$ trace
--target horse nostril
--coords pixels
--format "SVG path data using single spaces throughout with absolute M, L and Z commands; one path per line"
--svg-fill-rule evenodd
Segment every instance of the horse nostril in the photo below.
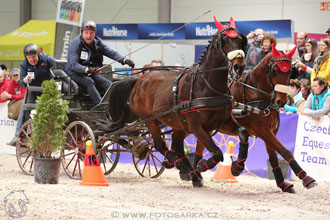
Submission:
M 276 102 L 278 106 L 282 106 L 282 104 L 283 104 L 281 100 L 279 100 Z
M 240 75 L 241 75 L 244 70 L 244 65 L 235 64 L 234 67 L 235 74 L 236 73 Z

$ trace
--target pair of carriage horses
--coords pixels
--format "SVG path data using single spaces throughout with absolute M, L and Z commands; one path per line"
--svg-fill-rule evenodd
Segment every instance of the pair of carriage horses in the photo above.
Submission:
M 268 54 L 251 72 L 243 72 L 244 66 L 244 60 L 241 51 L 247 44 L 247 38 L 238 32 L 234 21 L 231 17 L 229 25 L 223 25 L 214 18 L 218 31 L 214 34 L 201 58 L 199 63 L 180 72 L 176 70 L 153 70 L 139 78 L 129 78 L 119 81 L 114 90 L 119 89 L 126 92 L 121 97 L 110 95 L 110 99 L 116 100 L 117 104 L 109 105 L 112 122 L 101 125 L 103 130 L 110 130 L 114 125 L 123 127 L 125 123 L 130 120 L 150 118 L 169 109 L 174 110 L 145 124 L 152 136 L 156 150 L 165 156 L 166 161 L 162 164 L 168 168 L 176 167 L 179 171 L 181 179 L 192 181 L 194 187 L 203 187 L 201 172 L 211 169 L 224 159 L 223 154 L 213 141 L 211 135 L 214 130 L 230 135 L 239 135 L 239 151 L 237 160 L 232 162 L 231 171 L 234 176 L 238 176 L 244 169 L 244 164 L 248 155 L 248 138 L 250 134 L 262 139 L 265 143 L 270 163 L 272 167 L 277 186 L 284 192 L 295 193 L 293 185 L 285 181 L 278 163 L 277 152 L 285 159 L 307 189 L 316 186 L 315 180 L 309 176 L 299 165 L 289 150 L 283 146 L 276 136 L 279 123 L 279 113 L 278 109 L 286 103 L 287 94 L 274 91 L 275 85 L 288 85 L 291 73 L 291 58 L 296 48 L 286 54 L 272 47 L 272 53 Z M 263 114 L 249 114 L 244 117 L 234 118 L 232 110 L 236 102 L 244 103 L 262 110 Z M 190 164 L 184 153 L 184 138 L 190 134 L 194 134 L 197 140 L 194 164 Z M 161 124 L 172 128 L 172 143 L 171 150 L 168 149 L 161 135 Z M 210 152 L 211 156 L 207 161 L 201 157 L 205 148 Z M 228 86 L 228 74 L 233 75 L 234 81 Z

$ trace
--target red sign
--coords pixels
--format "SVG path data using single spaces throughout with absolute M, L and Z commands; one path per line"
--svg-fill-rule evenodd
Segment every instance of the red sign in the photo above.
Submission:
M 320 10 L 323 11 L 329 11 L 330 9 L 330 2 L 321 2 L 320 5 Z

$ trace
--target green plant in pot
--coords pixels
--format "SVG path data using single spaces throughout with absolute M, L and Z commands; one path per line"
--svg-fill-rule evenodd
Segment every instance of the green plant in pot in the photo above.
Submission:
M 31 141 L 32 151 L 36 151 L 36 155 L 34 159 L 34 171 L 35 181 L 38 183 L 57 183 L 58 179 L 61 160 L 60 156 L 56 156 L 55 152 L 58 152 L 64 149 L 64 127 L 68 119 L 67 113 L 69 112 L 68 101 L 61 99 L 61 94 L 58 90 L 58 84 L 53 80 L 47 80 L 42 83 L 43 92 L 41 96 L 37 97 L 37 103 L 36 112 L 33 117 L 32 122 L 32 136 Z M 55 173 L 54 177 L 50 176 Z M 55 171 L 52 170 L 54 167 Z

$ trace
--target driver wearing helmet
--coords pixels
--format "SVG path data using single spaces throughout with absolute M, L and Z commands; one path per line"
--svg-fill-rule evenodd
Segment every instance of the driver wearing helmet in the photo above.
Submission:
M 41 83 L 45 80 L 49 80 L 53 77 L 52 76 L 50 72 L 50 68 L 54 66 L 55 60 L 54 58 L 42 53 L 39 53 L 38 48 L 36 44 L 32 43 L 28 44 L 24 47 L 23 52 L 25 57 L 24 61 L 20 64 L 21 68 L 20 77 L 20 84 L 22 88 L 26 88 L 27 87 L 27 83 L 32 86 L 41 86 Z
M 49 69 L 55 65 L 55 59 L 45 54 L 39 52 L 37 45 L 33 43 L 29 43 L 24 47 L 23 52 L 25 59 L 21 62 L 20 67 L 21 65 L 20 72 L 20 79 L 19 83 L 21 88 L 25 88 L 29 85 L 34 86 L 41 86 L 41 83 L 45 80 L 49 80 L 53 78 L 53 77 Z M 21 107 L 17 122 L 15 137 L 7 144 L 12 146 L 16 146 L 17 138 L 23 122 L 23 110 L 24 105 L 21 105 Z M 41 92 L 30 92 L 28 95 L 28 99 L 24 102 L 31 103 L 35 102 L 37 96 L 41 95 Z M 27 92 L 25 95 L 25 100 L 27 97 Z
M 96 36 L 96 25 L 94 21 L 85 21 L 82 25 L 81 30 L 81 34 L 79 35 L 72 41 L 68 51 L 68 61 L 65 69 L 68 74 L 78 85 L 87 90 L 90 97 L 94 105 L 97 105 L 101 100 L 101 96 L 97 88 L 104 93 L 105 93 L 108 88 L 112 83 L 107 79 L 98 74 L 99 70 L 98 68 L 102 66 L 103 62 L 103 56 L 106 56 L 122 64 L 122 65 L 126 64 L 133 68 L 134 68 L 135 64 L 132 60 L 126 59 L 121 55 L 104 44 L 100 38 Z

